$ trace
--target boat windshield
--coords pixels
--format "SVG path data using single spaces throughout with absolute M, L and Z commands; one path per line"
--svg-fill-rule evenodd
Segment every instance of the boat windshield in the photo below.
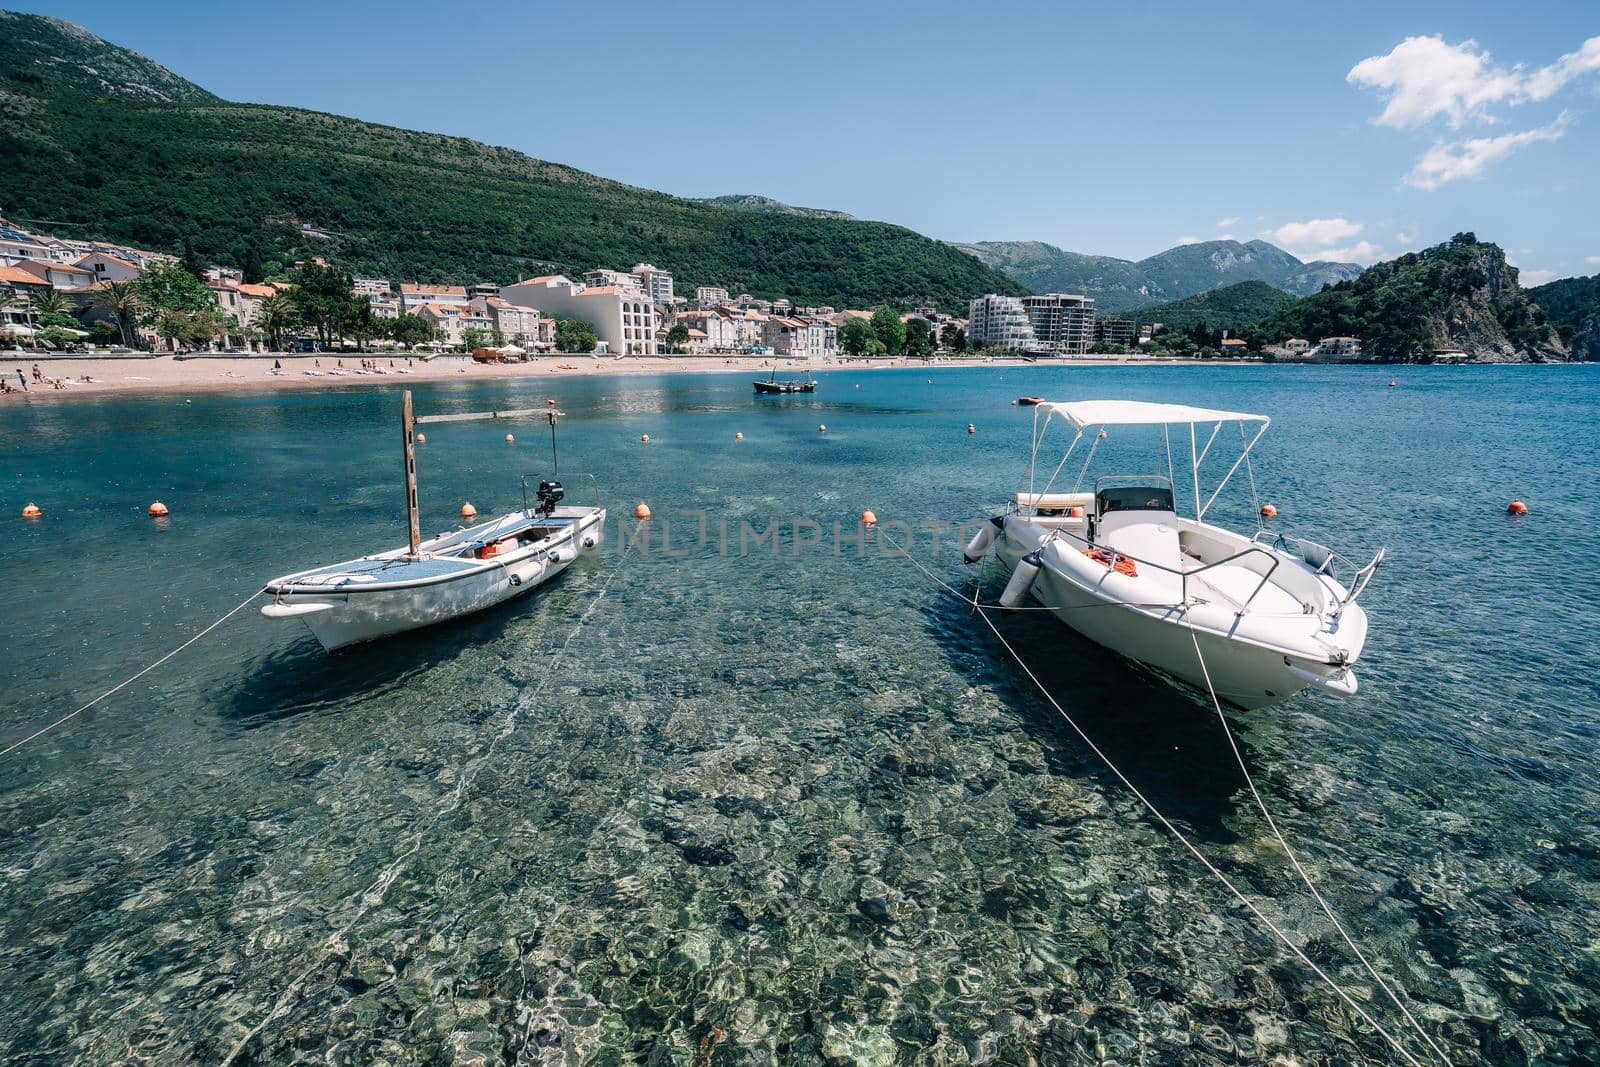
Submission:
M 1130 485 L 1101 488 L 1097 495 L 1097 511 L 1101 516 L 1117 511 L 1130 511 L 1137 510 L 1174 512 L 1174 496 L 1171 488 L 1164 485 Z

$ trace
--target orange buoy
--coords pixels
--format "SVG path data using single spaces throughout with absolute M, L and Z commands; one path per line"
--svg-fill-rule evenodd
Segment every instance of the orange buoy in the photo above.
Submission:
M 642 520 L 651 518 L 651 511 L 647 504 L 642 502 L 638 504 L 634 510 L 635 517 Z
M 740 432 L 736 432 L 736 440 L 744 440 L 744 435 Z
M 153 517 L 163 517 L 169 515 L 169 509 L 167 505 L 158 500 L 149 505 L 148 514 Z
M 650 438 L 648 434 L 642 434 L 641 437 L 641 443 L 650 443 Z
M 1262 517 L 1270 519 L 1276 517 L 1278 511 L 1272 503 L 1266 503 L 1260 509 L 1260 513 Z
M 1522 500 L 1518 499 L 1511 502 L 1507 507 L 1507 513 L 1513 515 L 1524 515 L 1528 514 L 1529 510 L 1528 506 Z
M 967 427 L 967 432 L 970 434 L 975 434 L 976 432 L 974 424 L 969 423 Z
M 464 503 L 460 510 L 461 518 L 469 520 L 476 517 L 477 511 L 475 507 L 469 502 Z
M 21 511 L 21 517 L 26 518 L 38 518 L 42 516 L 42 511 L 34 502 L 30 502 L 25 505 Z
M 866 525 L 875 525 L 877 521 L 877 517 L 873 511 L 869 509 L 863 511 L 861 515 L 861 521 Z
M 505 437 L 505 442 L 508 444 L 514 444 L 514 436 L 511 434 L 507 434 Z
M 827 428 L 825 424 L 819 424 L 819 432 L 826 432 Z
M 417 433 L 415 436 L 416 443 L 421 444 L 426 442 L 425 434 L 421 433 Z
M 1084 509 L 1080 506 L 1074 506 L 1069 509 L 1069 517 L 1074 518 L 1080 518 L 1084 517 Z

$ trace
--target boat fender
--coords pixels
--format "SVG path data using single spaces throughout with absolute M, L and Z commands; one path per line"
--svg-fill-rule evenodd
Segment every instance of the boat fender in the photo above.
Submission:
M 597 542 L 594 537 L 590 536 L 584 539 L 583 544 L 584 548 L 594 548 Z
M 509 570 L 507 576 L 511 585 L 519 587 L 537 577 L 544 568 L 543 560 L 533 559 L 524 562 L 518 566 Z
M 1024 600 L 1042 568 L 1042 557 L 1037 550 L 1023 557 L 1018 563 L 999 600 L 1000 605 L 1004 608 L 1015 608 Z
M 984 523 L 974 535 L 963 552 L 965 562 L 969 564 L 977 562 L 986 556 L 1003 527 L 1003 516 L 993 516 L 988 522 Z

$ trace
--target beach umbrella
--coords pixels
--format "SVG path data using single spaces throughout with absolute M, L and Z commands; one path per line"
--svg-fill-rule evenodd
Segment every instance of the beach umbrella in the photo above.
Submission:
M 502 346 L 499 350 L 503 355 L 524 355 L 526 350 L 514 344 Z

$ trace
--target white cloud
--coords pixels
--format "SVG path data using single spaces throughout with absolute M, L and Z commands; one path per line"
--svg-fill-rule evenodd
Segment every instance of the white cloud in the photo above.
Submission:
M 1232 241 L 1237 239 L 1233 233 L 1223 233 L 1216 239 L 1220 241 Z
M 1452 142 L 1437 141 L 1427 150 L 1404 180 L 1406 184 L 1428 191 L 1434 190 L 1451 181 L 1480 176 L 1487 167 L 1534 143 L 1558 140 L 1564 135 L 1569 115 L 1564 111 L 1552 124 L 1517 133 L 1485 138 L 1470 138 Z
M 1215 226 L 1219 229 L 1225 229 L 1235 225 L 1240 221 L 1240 217 L 1236 216 L 1230 216 L 1218 220 Z
M 1548 99 L 1569 83 L 1584 75 L 1600 71 L 1600 37 L 1589 37 L 1577 50 L 1560 57 L 1554 63 L 1530 71 L 1520 66 L 1505 68 L 1493 65 L 1490 55 L 1471 40 L 1449 45 L 1440 35 L 1408 37 L 1385 55 L 1369 57 L 1356 64 L 1347 74 L 1348 83 L 1378 91 L 1386 106 L 1373 123 L 1399 129 L 1414 129 L 1441 117 L 1454 129 L 1473 121 L 1494 122 L 1489 106 L 1496 104 L 1516 105 Z
M 1321 248 L 1358 236 L 1364 228 L 1362 224 L 1340 217 L 1325 219 L 1313 219 L 1302 222 L 1290 222 L 1268 232 L 1267 236 L 1277 243 L 1289 249 Z
M 1369 241 L 1363 240 L 1348 246 L 1319 249 L 1314 254 L 1307 253 L 1298 257 L 1307 260 L 1326 260 L 1340 262 L 1353 262 L 1365 265 L 1387 258 L 1388 254 L 1384 248 Z
M 1186 235 L 1178 237 L 1176 243 L 1179 245 L 1184 245 L 1200 243 L 1206 239 L 1196 236 Z
M 1600 266 L 1600 255 L 1595 256 L 1590 256 L 1585 258 L 1584 262 L 1589 265 L 1593 265 Z
M 1560 275 L 1556 271 L 1539 269 L 1540 270 L 1519 269 L 1519 283 L 1524 286 L 1538 286 L 1554 280 Z
M 1414 232 L 1398 231 L 1395 236 L 1396 241 L 1403 246 L 1410 246 L 1415 244 L 1418 238 L 1418 234 Z

